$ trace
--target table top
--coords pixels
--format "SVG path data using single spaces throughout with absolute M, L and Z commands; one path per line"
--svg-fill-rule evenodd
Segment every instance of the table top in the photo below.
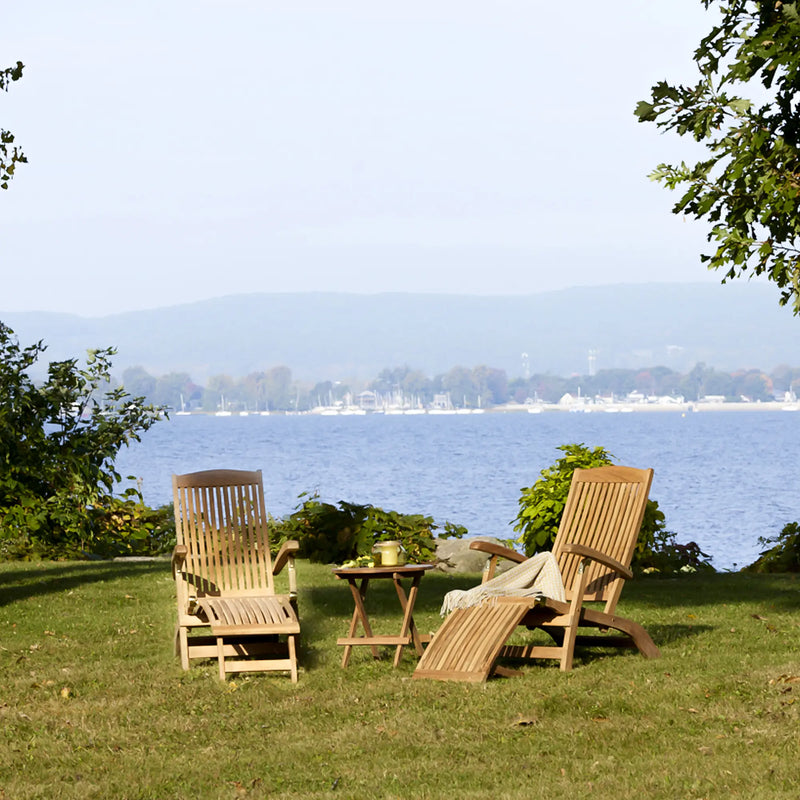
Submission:
M 341 567 L 333 569 L 333 573 L 338 577 L 342 578 L 351 577 L 372 577 L 376 578 L 385 577 L 391 577 L 396 574 L 402 576 L 412 576 L 416 574 L 422 573 L 433 568 L 434 564 L 428 563 L 423 564 L 410 564 L 390 566 L 372 567 L 355 567 L 349 568 Z

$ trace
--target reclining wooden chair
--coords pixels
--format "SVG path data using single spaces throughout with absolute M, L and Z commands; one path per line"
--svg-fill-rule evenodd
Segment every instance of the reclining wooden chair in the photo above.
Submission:
M 188 671 L 191 659 L 217 657 L 221 680 L 230 672 L 275 670 L 289 672 L 293 683 L 297 681 L 296 641 L 300 631 L 296 608 L 296 585 L 294 555 L 299 548 L 297 541 L 285 542 L 272 565 L 271 559 L 261 471 L 209 470 L 173 476 L 173 491 L 177 541 L 172 562 L 177 591 L 178 617 L 176 632 L 176 653 L 180 655 L 182 668 Z M 276 595 L 273 577 L 288 564 L 289 595 Z M 210 635 L 191 635 L 198 629 L 210 629 Z
M 566 601 L 562 602 L 545 597 L 495 597 L 473 606 L 457 609 L 445 620 L 420 660 L 413 677 L 446 680 L 485 681 L 490 674 L 511 675 L 520 673 L 495 664 L 498 658 L 531 659 L 542 658 L 559 660 L 561 671 L 571 670 L 575 644 L 608 647 L 635 647 L 647 658 L 659 658 L 660 652 L 642 626 L 614 613 L 625 580 L 633 576 L 630 566 L 647 502 L 653 471 L 613 466 L 575 470 L 553 550 L 564 582 Z M 526 558 L 514 550 L 476 539 L 469 547 L 490 553 L 483 582 L 492 578 L 500 556 L 522 563 Z M 540 628 L 550 635 L 556 645 L 506 645 L 507 640 L 520 624 L 532 629 Z M 599 630 L 594 635 L 578 635 L 579 627 Z M 603 610 L 586 607 L 584 602 L 604 602 Z

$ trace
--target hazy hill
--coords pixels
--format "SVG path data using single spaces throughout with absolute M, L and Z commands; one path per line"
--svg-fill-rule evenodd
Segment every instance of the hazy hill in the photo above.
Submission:
M 527 353 L 531 372 L 588 373 L 588 351 L 596 350 L 596 369 L 663 365 L 684 372 L 700 361 L 723 371 L 756 366 L 768 371 L 782 362 L 800 366 L 800 321 L 777 305 L 777 292 L 772 286 L 742 282 L 723 286 L 715 284 L 650 284 L 576 288 L 527 296 L 490 296 L 403 294 L 370 295 L 314 293 L 234 295 L 185 305 L 91 318 L 44 312 L 0 313 L 24 345 L 44 338 L 50 360 L 81 355 L 89 347 L 116 345 L 115 371 L 139 364 L 155 375 L 187 370 L 198 383 L 219 372 L 238 376 L 279 365 L 288 365 L 296 378 L 314 380 L 374 377 L 382 368 L 407 364 L 432 376 L 458 365 L 471 367 L 483 364 L 506 369 L 511 378 L 523 374 L 522 353 Z

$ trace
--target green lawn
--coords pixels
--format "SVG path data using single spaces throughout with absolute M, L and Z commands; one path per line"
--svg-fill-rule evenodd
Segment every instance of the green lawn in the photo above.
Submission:
M 661 660 L 645 660 L 636 653 L 580 655 L 571 674 L 545 662 L 526 668 L 526 676 L 473 685 L 410 680 L 416 658 L 409 652 L 395 671 L 388 652 L 376 663 L 365 649 L 356 649 L 346 671 L 335 639 L 345 633 L 352 608 L 348 586 L 332 577 L 329 567 L 299 562 L 298 571 L 303 635 L 299 684 L 279 674 L 255 674 L 219 682 L 215 663 L 201 664 L 184 674 L 172 652 L 174 586 L 166 563 L 0 563 L 0 800 L 31 798 L 527 798 L 779 798 L 800 797 L 800 584 L 794 577 L 735 574 L 635 580 L 626 588 L 618 611 L 643 623 L 663 652 Z M 472 586 L 479 577 L 429 574 L 423 579 L 415 617 L 423 633 L 437 628 L 440 599 L 448 589 Z M 376 632 L 399 630 L 398 602 L 391 584 L 378 582 L 369 591 Z

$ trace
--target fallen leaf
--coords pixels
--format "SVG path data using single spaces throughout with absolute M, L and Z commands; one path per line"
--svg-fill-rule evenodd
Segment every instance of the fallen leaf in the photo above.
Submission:
M 767 618 L 759 614 L 751 614 L 751 617 L 754 619 L 763 621 L 767 619 Z
M 687 709 L 688 713 L 691 713 L 696 714 L 700 712 L 696 709 L 691 707 Z
M 713 749 L 709 747 L 705 746 L 701 746 L 697 748 L 699 752 L 705 755 L 712 755 L 713 753 Z
M 519 726 L 523 727 L 537 724 L 539 720 L 536 716 L 524 716 L 520 714 L 512 725 Z
M 66 699 L 70 698 L 74 696 L 73 690 L 69 687 L 65 686 L 60 691 L 60 696 Z

